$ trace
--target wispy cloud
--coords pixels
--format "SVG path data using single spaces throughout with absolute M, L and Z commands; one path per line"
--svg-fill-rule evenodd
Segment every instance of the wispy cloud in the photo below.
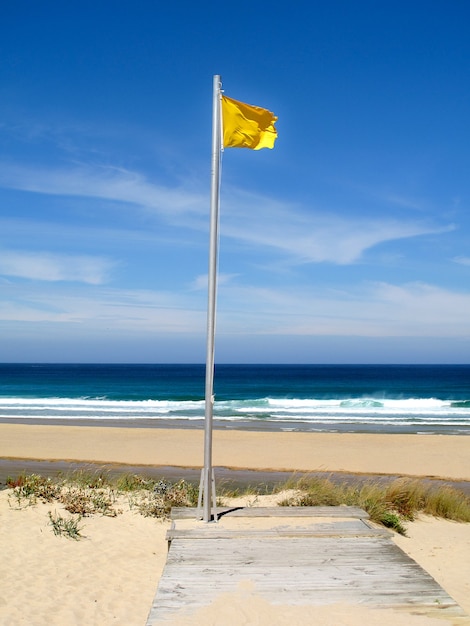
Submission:
M 117 167 L 98 165 L 81 165 L 60 169 L 15 165 L 4 162 L 0 168 L 0 185 L 8 188 L 44 194 L 83 197 L 92 197 L 132 204 L 148 209 L 157 210 L 163 213 L 198 213 L 208 208 L 206 195 L 179 188 L 174 189 L 150 182 L 141 174 Z
M 290 256 L 298 263 L 310 263 L 327 262 L 339 264 L 349 264 L 357 262 L 368 249 L 385 242 L 431 234 L 439 234 L 454 229 L 452 225 L 443 226 L 410 220 L 397 221 L 385 217 L 371 219 L 356 215 L 350 219 L 336 215 L 294 206 L 267 198 L 234 190 L 227 199 L 229 213 L 223 218 L 223 233 L 228 236 L 258 246 L 268 246 Z
M 222 220 L 221 234 L 254 249 L 262 247 L 277 251 L 292 263 L 313 263 L 326 262 L 345 265 L 358 262 L 366 251 L 384 242 L 447 232 L 452 229 L 452 225 L 442 225 L 409 219 L 400 220 L 383 217 L 362 217 L 357 213 L 349 218 L 339 215 L 240 190 L 226 185 L 223 189 L 221 208 Z M 95 198 L 124 203 L 158 215 L 170 224 L 200 231 L 207 229 L 208 195 L 182 186 L 173 188 L 150 182 L 141 174 L 120 168 L 108 167 L 75 166 L 68 169 L 52 169 L 17 166 L 5 162 L 0 169 L 0 186 L 44 194 Z
M 470 266 L 470 257 L 460 256 L 459 257 L 455 257 L 452 259 L 455 263 L 467 266 Z
M 191 289 L 196 291 L 201 290 L 207 290 L 208 286 L 208 274 L 204 274 L 196 277 L 191 284 Z M 237 274 L 218 273 L 217 278 L 217 283 L 219 287 L 228 283 L 238 276 Z
M 188 333 L 203 332 L 205 328 L 205 299 L 189 298 L 184 295 L 162 291 L 98 288 L 83 286 L 59 289 L 52 286 L 25 288 L 17 285 L 6 287 L 3 291 L 3 298 L 0 302 L 0 320 L 17 322 L 79 325 L 89 331 L 104 330 L 108 333 L 125 333 L 145 335 L 168 333 Z
M 409 283 L 402 285 L 383 283 L 364 283 L 339 289 L 271 288 L 260 289 L 241 285 L 225 286 L 220 292 L 219 328 L 225 332 L 273 334 L 280 335 L 317 335 L 381 337 L 394 336 L 434 336 L 447 337 L 470 336 L 470 321 L 467 313 L 470 308 L 470 291 L 459 292 L 423 283 Z
M 383 337 L 470 337 L 470 321 L 467 313 L 470 308 L 470 292 L 458 292 L 423 283 L 409 283 L 401 285 L 386 283 L 370 283 L 339 289 L 307 290 L 301 287 L 280 289 L 266 288 L 261 289 L 230 281 L 221 287 L 218 310 L 218 331 L 219 335 L 328 336 Z M 83 332 L 106 331 L 107 336 L 153 336 L 165 334 L 187 334 L 204 336 L 206 321 L 206 294 L 190 290 L 179 293 L 160 291 L 105 288 L 84 285 L 58 289 L 56 285 L 44 283 L 44 287 L 28 288 L 17 285 L 3 285 L 0 306 L 0 320 L 28 324 L 34 323 L 79 325 Z
M 346 183 L 342 182 L 341 184 L 353 190 L 361 193 L 365 197 L 370 198 L 381 205 L 389 205 L 397 208 L 410 209 L 414 211 L 422 211 L 426 210 L 426 201 L 422 198 L 418 198 L 414 196 L 395 189 L 391 189 L 386 187 L 374 186 L 356 183 Z
M 64 255 L 36 252 L 24 252 L 0 250 L 0 274 L 7 276 L 44 281 L 68 281 L 79 282 L 97 285 L 107 282 L 111 271 L 115 264 L 112 260 L 106 258 L 94 256 L 82 256 Z

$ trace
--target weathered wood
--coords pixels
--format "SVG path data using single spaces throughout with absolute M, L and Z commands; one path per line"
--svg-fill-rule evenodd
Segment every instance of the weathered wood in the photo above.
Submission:
M 354 536 L 365 536 L 369 537 L 378 536 L 390 536 L 390 532 L 385 529 L 374 528 L 358 519 L 350 521 L 323 523 L 316 524 L 308 528 L 290 527 L 285 526 L 265 529 L 249 529 L 237 528 L 233 529 L 215 528 L 209 528 L 205 525 L 195 529 L 170 529 L 167 533 L 166 537 L 169 542 L 175 539 L 203 539 L 209 536 L 213 539 L 227 539 L 256 537 L 260 538 L 285 537 L 331 537 Z
M 225 507 L 221 507 L 217 508 L 217 516 L 220 518 L 228 514 L 232 517 L 304 517 L 310 518 L 323 517 L 335 517 L 352 518 L 369 519 L 368 513 L 359 507 L 349 506 L 329 506 L 307 507 L 296 506 L 288 507 L 239 507 L 235 508 Z M 196 519 L 197 515 L 197 509 L 188 507 L 178 507 L 171 510 L 171 519 L 175 520 L 180 519 Z
M 147 622 L 147 626 L 156 626 L 171 622 L 172 616 L 183 608 L 192 612 L 213 602 L 220 593 L 236 593 L 242 583 L 250 581 L 254 593 L 272 604 L 315 606 L 338 603 L 363 604 L 374 607 L 405 608 L 431 615 L 464 616 L 464 612 L 433 578 L 391 541 L 390 536 L 376 535 L 369 523 L 354 517 L 349 520 L 316 521 L 305 528 L 306 520 L 287 521 L 281 514 L 278 525 L 265 531 L 254 528 L 232 530 L 220 524 L 204 524 L 195 521 L 192 528 L 178 528 L 178 520 L 170 531 L 171 545 L 167 560 Z M 291 522 L 293 528 L 285 528 Z

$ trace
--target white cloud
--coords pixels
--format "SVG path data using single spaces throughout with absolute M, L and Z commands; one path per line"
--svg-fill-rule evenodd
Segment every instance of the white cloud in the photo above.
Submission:
M 456 257 L 452 259 L 455 263 L 462 264 L 460 265 L 470 266 L 470 257 L 459 256 L 461 257 Z
M 194 280 L 191 285 L 191 289 L 196 291 L 201 290 L 207 290 L 208 286 L 208 274 L 198 275 Z M 218 273 L 217 278 L 217 285 L 219 286 L 224 285 L 228 283 L 238 276 L 237 274 L 232 274 Z
M 78 255 L 79 256 L 53 254 L 38 252 L 24 252 L 0 250 L 0 274 L 8 276 L 44 281 L 72 281 L 98 285 L 107 281 L 111 270 L 115 264 L 110 260 L 102 257 Z
M 153 334 L 202 332 L 205 328 L 205 298 L 200 302 L 196 299 L 198 308 L 194 308 L 195 302 L 183 295 L 147 290 L 130 290 L 81 286 L 59 289 L 51 285 L 40 288 L 22 288 L 18 285 L 3 291 L 3 298 L 0 302 L 0 321 L 23 322 L 27 325 L 31 323 L 46 323 L 61 326 L 65 324 L 78 325 L 91 331 L 99 330 L 108 333 L 115 333 L 118 339 L 135 334 L 147 336 Z
M 81 165 L 66 169 L 51 169 L 13 165 L 3 162 L 0 169 L 0 183 L 3 187 L 43 194 L 97 198 L 128 203 L 163 212 L 182 213 L 199 213 L 203 206 L 206 211 L 208 201 L 205 195 L 179 188 L 173 189 L 148 182 L 141 174 L 117 167 Z
M 323 335 L 376 337 L 407 336 L 470 337 L 470 293 L 453 291 L 424 283 L 409 283 L 401 286 L 385 283 L 367 283 L 359 286 L 349 286 L 343 289 L 327 289 L 289 288 L 277 290 L 270 288 L 261 289 L 242 286 L 225 287 L 220 293 L 219 328 L 225 332 L 289 335 Z
M 222 219 L 222 234 L 258 246 L 262 245 L 276 249 L 292 257 L 297 263 L 308 263 L 329 262 L 339 264 L 350 264 L 358 261 L 365 251 L 383 242 L 432 234 L 438 234 L 452 230 L 454 226 L 437 226 L 414 221 L 401 221 L 378 217 L 374 219 L 353 216 L 349 219 L 332 214 L 303 210 L 297 206 L 288 206 L 284 203 L 251 194 L 237 192 L 233 190 L 228 196 L 226 201 L 229 211 Z
M 385 283 L 371 283 L 339 289 L 312 289 L 288 287 L 284 289 L 260 288 L 228 282 L 220 288 L 217 318 L 218 334 L 246 336 L 251 334 L 279 336 L 438 337 L 470 338 L 470 293 L 453 291 L 427 284 L 411 283 L 400 285 Z M 161 335 L 198 334 L 203 336 L 206 326 L 206 293 L 200 292 L 173 293 L 162 291 L 119 289 L 84 286 L 59 286 L 45 283 L 41 287 L 13 285 L 3 285 L 0 306 L 0 320 L 24 324 L 24 331 L 33 323 L 80 326 L 83 332 L 104 332 L 115 336 L 117 341 L 124 337 Z
M 221 204 L 221 235 L 255 248 L 265 247 L 279 252 L 292 263 L 320 263 L 351 264 L 359 261 L 366 250 L 385 242 L 426 235 L 448 232 L 453 226 L 440 226 L 410 219 L 400 221 L 379 216 L 372 219 L 355 215 L 346 217 L 324 212 L 244 191 L 223 185 Z M 133 212 L 137 206 L 146 211 L 158 213 L 170 224 L 200 231 L 208 230 L 209 196 L 181 186 L 173 188 L 152 183 L 138 173 L 120 168 L 80 166 L 67 169 L 37 169 L 3 163 L 0 169 L 0 185 L 21 190 L 44 194 L 97 198 L 131 204 Z

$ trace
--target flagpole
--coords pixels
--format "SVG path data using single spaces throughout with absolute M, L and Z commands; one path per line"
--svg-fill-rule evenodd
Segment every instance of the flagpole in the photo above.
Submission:
M 219 211 L 220 189 L 221 122 L 221 110 L 220 103 L 221 81 L 220 75 L 214 75 L 213 80 L 212 147 L 211 174 L 210 223 L 208 291 L 207 330 L 206 368 L 205 387 L 205 425 L 204 448 L 204 466 L 202 478 L 203 514 L 203 522 L 209 522 L 212 518 L 212 504 L 215 509 L 216 501 L 212 502 L 212 496 L 216 497 L 212 488 L 213 482 L 212 451 L 213 412 L 214 398 L 213 388 L 214 374 L 214 358 L 217 273 Z

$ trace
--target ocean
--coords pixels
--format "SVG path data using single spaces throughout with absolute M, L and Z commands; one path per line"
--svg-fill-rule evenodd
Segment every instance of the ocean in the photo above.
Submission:
M 412 433 L 470 435 L 470 365 L 216 365 L 214 387 L 214 428 L 286 431 Z M 204 428 L 204 365 L 191 365 L 13 364 L 0 364 L 0 422 L 106 425 L 177 428 Z

